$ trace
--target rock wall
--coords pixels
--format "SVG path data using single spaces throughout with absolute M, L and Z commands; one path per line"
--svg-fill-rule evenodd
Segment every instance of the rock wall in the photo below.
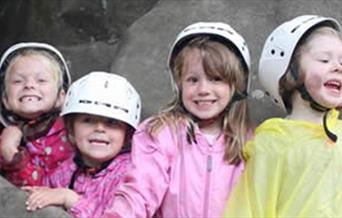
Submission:
M 185 1 L 177 0 L 161 0 L 155 7 L 131 25 L 121 43 L 120 49 L 114 60 L 112 67 L 112 71 L 124 75 L 135 85 L 142 95 L 144 113 L 144 117 L 148 116 L 158 111 L 160 107 L 166 104 L 170 99 L 171 93 L 171 89 L 168 72 L 166 66 L 168 53 L 171 45 L 175 39 L 178 32 L 182 30 L 185 26 L 198 21 L 222 21 L 228 23 L 244 36 L 250 49 L 252 61 L 250 99 L 250 104 L 252 121 L 255 125 L 267 118 L 274 116 L 284 116 L 285 114 L 272 103 L 269 98 L 265 97 L 263 92 L 258 82 L 256 75 L 258 60 L 265 40 L 274 28 L 283 22 L 299 15 L 306 14 L 316 14 L 326 16 L 331 16 L 341 22 L 342 16 L 340 12 L 342 5 L 339 0 L 295 0 L 291 1 L 283 0 L 189 0 Z
M 16 218 L 23 218 L 27 217 L 34 218 L 44 218 L 51 217 L 66 218 L 70 217 L 66 212 L 58 207 L 47 207 L 43 209 L 39 210 L 35 212 L 27 212 L 25 206 L 26 194 L 22 191 L 20 189 L 16 188 L 6 180 L 0 176 L 0 217 L 7 218 L 11 217 Z

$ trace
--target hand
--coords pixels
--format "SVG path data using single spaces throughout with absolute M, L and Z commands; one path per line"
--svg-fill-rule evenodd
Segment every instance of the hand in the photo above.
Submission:
M 72 190 L 64 188 L 53 188 L 45 187 L 29 186 L 25 186 L 21 189 L 30 193 L 26 202 L 26 209 L 30 211 L 35 211 L 35 210 L 43 208 L 47 206 L 53 205 L 58 206 L 62 206 L 66 209 L 70 208 L 78 201 L 79 197 L 77 193 Z
M 1 154 L 5 162 L 9 162 L 8 163 L 12 161 L 15 154 L 18 153 L 18 147 L 19 147 L 22 136 L 22 133 L 20 129 L 16 126 L 8 126 L 4 128 L 1 134 L 0 146 L 1 150 Z

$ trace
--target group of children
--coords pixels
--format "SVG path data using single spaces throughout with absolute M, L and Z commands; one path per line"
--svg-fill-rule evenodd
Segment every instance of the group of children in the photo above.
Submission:
M 213 22 L 200 22 L 189 25 L 179 33 L 170 50 L 168 64 L 173 90 L 173 98 L 161 112 L 140 123 L 141 104 L 139 94 L 127 80 L 119 75 L 103 72 L 91 72 L 72 83 L 66 61 L 57 49 L 45 43 L 19 43 L 7 49 L 0 59 L 0 88 L 1 92 L 0 119 L 4 127 L 1 134 L 0 147 L 0 174 L 29 194 L 26 204 L 28 210 L 33 211 L 50 205 L 61 206 L 75 217 L 342 217 L 342 131 L 342 123 L 338 118 L 338 110 L 342 105 L 342 40 L 340 24 L 333 18 L 310 15 L 303 15 L 286 22 L 277 27 L 266 40 L 259 62 L 258 78 L 261 84 L 276 103 L 288 113 L 288 117 L 267 119 L 254 130 L 250 129 L 247 99 L 251 68 L 249 51 L 244 38 L 228 24 Z

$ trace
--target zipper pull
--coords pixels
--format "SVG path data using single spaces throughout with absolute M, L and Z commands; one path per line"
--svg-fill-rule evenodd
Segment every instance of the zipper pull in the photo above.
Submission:
M 212 168 L 212 156 L 210 155 L 208 155 L 207 164 L 207 171 L 210 172 L 211 172 Z

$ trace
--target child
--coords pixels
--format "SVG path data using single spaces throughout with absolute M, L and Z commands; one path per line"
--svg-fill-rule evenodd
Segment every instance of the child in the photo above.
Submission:
M 217 217 L 223 214 L 224 204 L 228 197 L 231 189 L 243 169 L 241 149 L 247 135 L 247 109 L 246 100 L 248 73 L 250 62 L 248 49 L 242 37 L 227 24 L 210 22 L 199 22 L 186 27 L 178 36 L 170 52 L 169 61 L 174 91 L 174 99 L 162 113 L 145 121 L 136 132 L 133 138 L 132 157 L 133 168 L 124 179 L 123 183 L 118 187 L 113 204 L 109 207 L 104 216 L 111 217 Z
M 94 72 L 85 76 L 73 83 L 68 92 L 62 112 L 69 134 L 69 139 L 76 148 L 76 156 L 64 162 L 55 172 L 51 177 L 51 186 L 57 188 L 53 189 L 45 187 L 24 187 L 24 190 L 30 191 L 31 193 L 27 201 L 27 206 L 28 210 L 35 210 L 50 205 L 57 205 L 62 206 L 68 210 L 73 217 L 102 217 L 103 212 L 106 207 L 113 199 L 115 189 L 117 185 L 130 163 L 130 154 L 126 152 L 129 147 L 132 135 L 139 121 L 140 117 L 141 104 L 139 95 L 127 80 L 120 76 L 103 72 Z
M 342 104 L 342 42 L 339 23 L 331 18 L 309 15 L 303 15 L 295 18 L 277 27 L 270 35 L 266 41 L 260 58 L 259 71 L 260 82 L 278 105 L 287 110 L 288 114 L 286 118 L 273 118 L 266 121 L 257 128 L 254 140 L 246 144 L 244 153 L 247 160 L 246 169 L 230 199 L 224 216 L 233 217 L 342 217 L 342 127 L 342 123 L 338 118 L 338 112 L 334 109 Z
M 44 43 L 19 43 L 14 45 L 5 51 L 0 61 L 0 90 L 2 94 L 2 101 L 0 104 L 0 120 L 5 127 L 1 134 L 0 146 L 1 150 L 0 155 L 0 168 L 2 175 L 16 186 L 31 185 L 42 185 L 46 184 L 45 178 L 57 167 L 60 162 L 72 156 L 73 151 L 66 139 L 66 132 L 62 121 L 59 117 L 60 109 L 64 100 L 65 93 L 71 81 L 68 67 L 65 60 L 59 51 L 52 46 Z

